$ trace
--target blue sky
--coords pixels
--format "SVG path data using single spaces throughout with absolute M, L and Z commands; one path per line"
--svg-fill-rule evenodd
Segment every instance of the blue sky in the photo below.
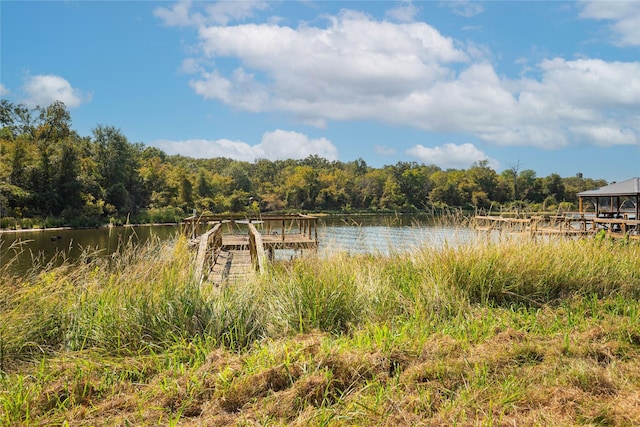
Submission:
M 199 157 L 229 157 L 241 160 L 299 158 L 314 154 L 333 160 L 349 161 L 361 158 L 375 168 L 405 160 L 437 165 L 443 168 L 466 168 L 483 159 L 499 172 L 514 166 L 535 171 L 539 177 L 555 173 L 567 177 L 577 174 L 617 182 L 640 174 L 640 1 L 559 2 L 377 1 L 220 1 L 0 1 L 1 26 L 0 89 L 3 98 L 33 107 L 62 99 L 71 111 L 74 128 L 85 137 L 98 125 L 118 126 L 130 141 L 159 147 L 168 153 Z

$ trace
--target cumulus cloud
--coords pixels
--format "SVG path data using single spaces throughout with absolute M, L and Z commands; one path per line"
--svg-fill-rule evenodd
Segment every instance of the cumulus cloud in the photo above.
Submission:
M 323 138 L 311 139 L 306 135 L 298 132 L 279 130 L 264 133 L 260 144 L 253 145 L 240 141 L 233 141 L 225 139 L 215 140 L 200 139 L 180 141 L 159 140 L 151 144 L 172 155 L 177 154 L 198 158 L 228 157 L 237 160 L 252 162 L 257 159 L 264 158 L 272 160 L 297 159 L 302 159 L 314 154 L 329 160 L 337 160 L 337 150 L 330 140 Z
M 610 22 L 610 29 L 614 37 L 614 43 L 623 46 L 640 46 L 640 24 L 640 2 L 636 1 L 590 1 L 582 1 L 582 9 L 580 13 L 580 18 L 599 20 L 605 20 Z
M 340 15 L 330 18 L 330 23 L 326 28 L 303 26 L 296 29 L 267 24 L 251 24 L 225 27 L 215 26 L 204 27 L 199 30 L 203 54 L 208 58 L 238 58 L 243 66 L 225 76 L 218 69 L 204 72 L 191 82 L 192 87 L 205 98 L 217 99 L 236 107 L 256 111 L 290 111 L 304 121 L 311 122 L 320 119 L 350 120 L 371 117 L 389 98 L 410 96 L 414 90 L 428 87 L 452 73 L 444 64 L 468 61 L 468 56 L 454 45 L 453 40 L 443 36 L 431 26 L 423 23 L 399 24 L 375 21 L 363 14 L 344 10 Z M 253 75 L 267 76 L 259 81 Z
M 0 96 L 7 96 L 12 92 L 2 84 L 0 82 Z
M 280 130 L 264 133 L 261 143 L 256 147 L 257 151 L 262 152 L 264 156 L 258 156 L 273 160 L 278 159 L 302 159 L 314 154 L 331 161 L 337 160 L 337 149 L 327 138 L 309 139 L 306 135 L 297 132 Z
M 466 143 L 458 145 L 452 143 L 448 143 L 441 146 L 431 148 L 420 145 L 416 145 L 405 152 L 418 159 L 426 164 L 431 164 L 436 165 L 444 169 L 449 168 L 463 169 L 468 168 L 475 162 L 486 160 L 488 161 L 488 166 L 494 169 L 498 169 L 499 165 L 497 161 L 489 157 L 471 143 Z
M 256 158 L 254 148 L 250 145 L 241 141 L 233 141 L 226 139 L 214 140 L 196 139 L 182 141 L 160 140 L 156 141 L 151 144 L 156 147 L 171 155 L 178 154 L 195 158 L 204 158 L 225 157 L 237 160 L 251 162 Z
M 640 62 L 609 62 L 599 59 L 584 58 L 580 59 L 548 58 L 536 64 L 527 64 L 530 71 L 523 77 L 511 78 L 498 74 L 492 64 L 492 53 L 486 46 L 453 40 L 424 22 L 393 22 L 378 20 L 357 11 L 343 10 L 336 15 L 326 17 L 326 25 L 313 26 L 307 23 L 295 27 L 270 24 L 204 25 L 198 27 L 199 56 L 193 55 L 186 66 L 193 74 L 190 84 L 194 91 L 206 99 L 215 100 L 238 109 L 253 112 L 285 112 L 300 122 L 322 127 L 333 121 L 373 120 L 401 126 L 410 126 L 428 131 L 466 133 L 498 145 L 528 145 L 551 149 L 576 144 L 640 144 L 638 106 L 640 102 Z M 455 6 L 474 8 L 476 4 L 463 2 Z M 227 63 L 234 63 L 233 68 L 224 68 Z
M 56 101 L 61 101 L 69 108 L 74 108 L 85 102 L 89 101 L 90 97 L 83 94 L 79 89 L 73 88 L 67 80 L 60 76 L 48 74 L 50 75 L 41 75 L 29 76 L 25 82 L 22 88 L 27 97 L 23 100 L 24 104 L 30 107 L 41 106 L 46 106 Z

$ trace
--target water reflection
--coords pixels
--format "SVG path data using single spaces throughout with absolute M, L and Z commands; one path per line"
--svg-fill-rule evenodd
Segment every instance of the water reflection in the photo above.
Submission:
M 163 240 L 176 235 L 178 228 L 174 225 L 167 226 L 111 227 L 106 227 L 94 229 L 36 230 L 0 233 L 0 268 L 9 265 L 8 272 L 14 274 L 21 274 L 34 267 L 45 265 L 54 259 L 59 265 L 64 259 L 75 260 L 86 250 L 97 251 L 99 255 L 107 256 L 128 245 L 136 245 L 144 243 L 153 237 Z

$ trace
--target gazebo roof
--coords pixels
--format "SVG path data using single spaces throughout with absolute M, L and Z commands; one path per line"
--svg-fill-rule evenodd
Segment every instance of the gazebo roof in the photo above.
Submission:
M 580 197 L 599 197 L 622 196 L 640 196 L 640 178 L 633 178 L 628 180 L 612 184 L 596 189 L 581 192 L 577 194 Z

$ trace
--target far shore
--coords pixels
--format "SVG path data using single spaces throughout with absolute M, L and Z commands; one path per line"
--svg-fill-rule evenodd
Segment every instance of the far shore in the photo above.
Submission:
M 16 229 L 0 228 L 0 234 L 9 233 L 37 232 L 52 231 L 77 230 L 97 229 L 104 228 L 129 227 L 137 227 L 160 226 L 175 226 L 179 223 L 174 222 L 172 223 L 160 223 L 140 224 L 136 224 L 116 225 L 106 224 L 98 226 L 90 227 L 72 227 L 68 226 L 62 227 L 40 228 L 20 228 Z

